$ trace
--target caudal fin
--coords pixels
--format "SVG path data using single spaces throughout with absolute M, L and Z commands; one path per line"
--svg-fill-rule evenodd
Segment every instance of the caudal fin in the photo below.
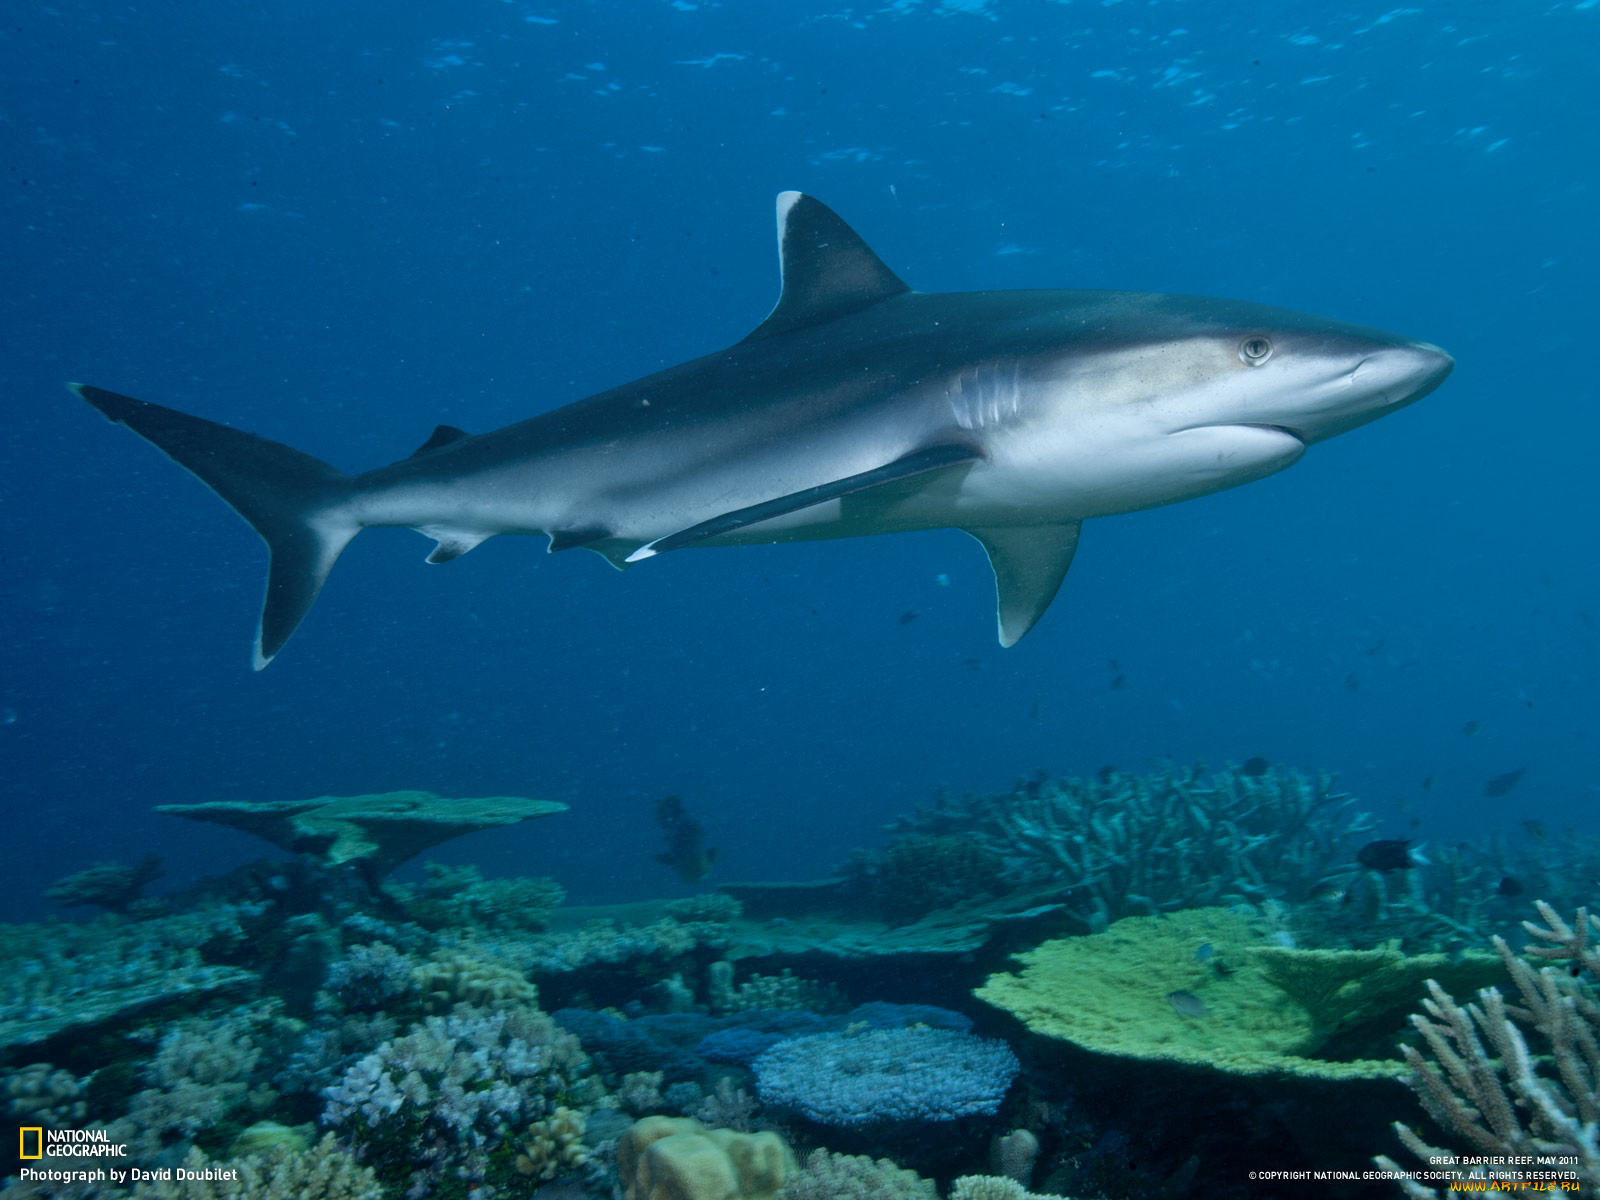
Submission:
M 354 491 L 351 477 L 313 457 L 267 439 L 168 408 L 85 385 L 69 384 L 71 390 L 107 417 L 140 435 L 211 488 L 255 529 L 270 549 L 270 562 L 267 586 L 255 647 L 254 666 L 259 671 L 279 652 L 307 613 L 339 554 L 361 527 L 348 512 L 346 503 Z

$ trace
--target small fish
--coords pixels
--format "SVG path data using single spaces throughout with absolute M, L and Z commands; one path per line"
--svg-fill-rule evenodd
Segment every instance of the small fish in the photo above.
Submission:
M 1106 764 L 1100 767 L 1096 773 L 1096 778 L 1099 783 L 1103 785 L 1111 783 L 1117 774 L 1117 770 L 1114 765 Z
M 1312 900 L 1329 905 L 1339 905 L 1345 902 L 1348 896 L 1348 889 L 1344 880 L 1323 880 L 1313 888 L 1310 894 Z
M 1410 870 L 1416 865 L 1409 849 L 1411 839 L 1379 839 L 1366 844 L 1358 851 L 1357 860 L 1361 865 L 1372 870 L 1385 873 L 1397 870 Z
M 710 873 L 718 852 L 716 848 L 706 846 L 706 831 L 687 811 L 680 797 L 673 795 L 656 800 L 656 817 L 666 839 L 666 850 L 654 856 L 656 862 L 672 868 L 685 882 L 698 883 Z
M 1209 941 L 1199 946 L 1194 952 L 1194 957 L 1196 961 L 1203 963 L 1209 961 L 1213 957 L 1214 951 L 1212 944 Z
M 1362 682 L 1359 676 L 1355 673 L 1346 674 L 1344 681 L 1344 686 L 1345 690 L 1354 692 L 1362 690 Z
M 1435 777 L 1434 773 L 1429 773 L 1424 778 L 1421 784 L 1422 790 L 1426 793 L 1433 793 L 1435 782 Z
M 963 660 L 963 667 L 970 672 L 976 672 L 982 670 L 982 660 L 975 658 L 967 658 Z
M 1117 674 L 1111 681 L 1109 686 L 1111 690 L 1121 690 L 1124 686 L 1126 682 L 1126 677 L 1122 674 Z
M 1030 706 L 1029 717 L 1030 721 L 1038 721 L 1042 712 L 1042 699 L 1035 699 Z
M 898 623 L 903 626 L 908 625 L 915 621 L 918 615 L 915 610 L 906 610 L 898 619 Z
M 1260 778 L 1264 776 L 1270 771 L 1271 765 L 1268 759 L 1258 755 L 1247 759 L 1241 766 L 1240 773 L 1249 778 Z
M 1215 959 L 1212 963 L 1213 970 L 1217 977 L 1224 979 L 1229 977 L 1235 973 L 1235 969 L 1227 965 L 1220 959 Z
M 1524 894 L 1525 889 L 1519 881 L 1510 875 L 1502 875 L 1496 885 L 1495 890 L 1498 895 L 1508 898 L 1512 898 Z
M 1460 731 L 1462 735 L 1470 738 L 1475 737 L 1483 730 L 1483 722 L 1476 720 L 1468 720 L 1462 727 Z
M 1191 992 L 1184 990 L 1176 990 L 1168 993 L 1167 997 L 1174 1010 L 1185 1017 L 1196 1018 L 1205 1017 L 1208 1013 L 1208 1009 L 1201 999 Z
M 1527 818 L 1521 822 L 1523 829 L 1531 836 L 1541 842 L 1547 840 L 1548 836 L 1547 829 L 1539 819 Z
M 1483 790 L 1483 795 L 1492 798 L 1498 798 L 1506 795 L 1514 788 L 1526 771 L 1526 767 L 1520 767 L 1513 770 L 1494 777 L 1485 784 Z

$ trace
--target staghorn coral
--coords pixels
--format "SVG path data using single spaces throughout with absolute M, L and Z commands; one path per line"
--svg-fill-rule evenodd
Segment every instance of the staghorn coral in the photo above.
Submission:
M 589 1151 L 583 1141 L 586 1123 L 583 1114 L 559 1105 L 549 1116 L 530 1124 L 521 1151 L 515 1159 L 516 1170 L 523 1175 L 545 1182 L 576 1172 L 589 1162 Z
M 488 1153 L 504 1143 L 514 1128 L 547 1115 L 556 1097 L 583 1096 L 590 1063 L 576 1040 L 538 1010 L 526 1007 L 483 1010 L 461 1005 L 447 1017 L 434 1016 L 355 1063 L 327 1093 L 322 1122 L 339 1129 L 378 1170 L 381 1178 L 411 1179 L 411 1194 L 420 1196 L 448 1174 L 481 1181 L 489 1169 Z
M 1071 884 L 1077 918 L 1096 931 L 1125 916 L 1215 905 L 1239 898 L 1258 900 L 1280 890 L 1289 901 L 1307 900 L 1320 881 L 1345 873 L 1373 823 L 1352 796 L 1335 791 L 1333 778 L 1279 768 L 1257 778 L 1232 769 L 1209 773 L 1199 766 L 1143 776 L 1109 772 L 1094 780 L 1066 779 L 989 796 L 941 797 L 936 807 L 901 818 L 892 829 L 901 834 L 960 836 L 1004 859 L 1004 883 L 1011 888 L 1053 877 Z
M 1600 1185 L 1600 999 L 1589 982 L 1548 966 L 1536 971 L 1497 936 L 1492 943 L 1509 973 L 1521 1003 L 1509 1003 L 1497 987 L 1480 989 L 1476 1003 L 1458 1004 L 1445 989 L 1430 980 L 1424 1012 L 1411 1018 L 1432 1059 L 1411 1045 L 1401 1047 L 1411 1072 L 1406 1081 L 1437 1124 L 1469 1145 L 1468 1155 L 1528 1160 L 1560 1159 L 1581 1188 Z M 1550 945 L 1528 947 L 1528 953 L 1540 959 L 1600 965 L 1587 935 L 1599 926 L 1582 907 L 1570 927 L 1542 900 L 1536 904 L 1546 926 L 1523 922 L 1529 932 Z M 1456 1156 L 1426 1143 L 1416 1131 L 1398 1121 L 1393 1128 L 1406 1148 L 1428 1164 L 1447 1164 Z M 1421 1200 L 1442 1195 L 1409 1177 L 1400 1183 L 1408 1196 Z M 1549 1052 L 1535 1057 L 1528 1046 L 1528 1034 L 1537 1034 Z M 1404 1170 L 1385 1155 L 1374 1160 L 1387 1170 Z M 1481 1167 L 1467 1177 L 1486 1179 Z
M 898 1166 L 888 1159 L 874 1160 L 868 1157 L 837 1154 L 819 1148 L 811 1152 L 798 1172 L 785 1181 L 778 1193 L 778 1200 L 939 1200 L 934 1183 Z
M 179 1168 L 189 1176 L 138 1183 L 128 1200 L 382 1200 L 383 1193 L 372 1171 L 360 1164 L 328 1134 L 311 1149 L 298 1151 L 281 1144 L 260 1153 L 224 1161 L 213 1160 L 197 1148 L 191 1150 Z M 220 1174 L 227 1170 L 237 1171 L 237 1178 L 206 1179 L 206 1173 Z
M 909 1028 L 871 1031 L 859 1034 L 821 1034 L 781 1041 L 754 1061 L 762 1101 L 789 1109 L 821 1124 L 848 1126 L 906 1121 L 921 1122 L 948 1121 L 971 1115 L 995 1113 L 1020 1065 L 1007 1045 L 947 1030 Z

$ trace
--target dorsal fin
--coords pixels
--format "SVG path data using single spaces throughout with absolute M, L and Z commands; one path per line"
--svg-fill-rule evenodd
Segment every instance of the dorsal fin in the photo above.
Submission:
M 749 341 L 839 317 L 910 290 L 842 219 L 818 200 L 795 191 L 782 192 L 776 200 L 781 276 L 780 300 L 764 322 L 744 340 Z
M 409 457 L 413 458 L 442 448 L 469 436 L 466 432 L 458 428 L 442 424 L 437 426 L 428 439 L 415 451 Z

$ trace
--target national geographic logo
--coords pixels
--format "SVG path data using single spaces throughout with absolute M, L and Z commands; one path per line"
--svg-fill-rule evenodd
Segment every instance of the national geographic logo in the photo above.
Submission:
M 106 1131 L 102 1129 L 74 1130 L 46 1129 L 42 1127 L 22 1127 L 19 1132 L 19 1158 L 26 1160 L 39 1160 L 47 1155 L 53 1158 L 64 1157 L 122 1158 L 127 1156 L 128 1149 L 125 1144 L 111 1143 Z

